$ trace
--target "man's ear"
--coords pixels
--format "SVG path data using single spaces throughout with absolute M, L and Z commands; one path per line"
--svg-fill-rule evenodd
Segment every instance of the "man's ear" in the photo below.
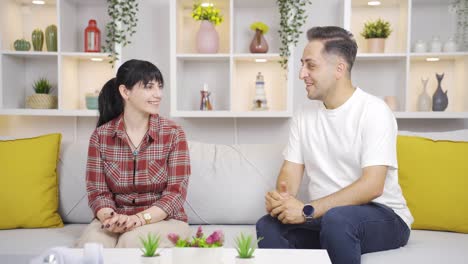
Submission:
M 338 80 L 342 78 L 347 74 L 347 64 L 341 59 L 339 59 L 337 64 L 336 67 L 336 72 L 335 76 L 337 80 Z
M 122 84 L 120 85 L 119 86 L 119 91 L 121 95 L 124 100 L 129 100 L 129 95 L 130 91 L 125 87 L 126 86 Z

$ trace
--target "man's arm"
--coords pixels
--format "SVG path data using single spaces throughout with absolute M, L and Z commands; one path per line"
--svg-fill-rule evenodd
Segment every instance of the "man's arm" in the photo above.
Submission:
M 388 168 L 387 166 L 371 166 L 363 168 L 363 175 L 358 180 L 346 187 L 332 194 L 311 202 L 311 204 L 314 208 L 314 219 L 322 216 L 329 210 L 334 207 L 350 205 L 359 205 L 368 203 L 382 195 L 384 189 L 384 185 Z
M 368 203 L 380 196 L 383 192 L 387 170 L 387 166 L 371 166 L 363 168 L 363 175 L 358 180 L 346 187 L 332 194 L 311 202 L 310 203 L 314 208 L 314 219 L 322 216 L 329 210 L 335 207 L 350 205 L 359 205 Z M 291 197 L 275 208 L 271 212 L 272 215 L 278 215 L 278 220 L 286 224 L 295 224 L 304 223 L 305 220 L 302 214 L 303 203 L 293 197 Z
M 297 195 L 304 171 L 304 164 L 295 163 L 285 160 L 280 170 L 279 175 L 277 179 L 276 190 L 271 191 L 266 194 L 265 199 L 265 203 L 267 212 L 271 213 L 272 209 L 279 206 L 286 197 L 291 196 L 295 197 Z
M 281 182 L 285 182 L 287 184 L 287 188 L 289 195 L 296 197 L 301 183 L 304 171 L 304 164 L 295 163 L 285 160 L 280 170 L 280 173 L 277 179 L 276 188 L 277 192 L 280 192 Z

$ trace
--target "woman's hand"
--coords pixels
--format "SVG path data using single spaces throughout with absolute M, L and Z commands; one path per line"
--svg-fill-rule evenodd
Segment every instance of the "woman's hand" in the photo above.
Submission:
M 105 229 L 110 232 L 117 233 L 123 233 L 132 230 L 137 227 L 141 226 L 145 224 L 144 220 L 140 217 L 136 215 L 130 215 L 130 216 L 122 214 L 118 214 L 114 213 L 114 216 L 105 220 L 102 224 L 101 228 Z
M 132 215 L 128 217 L 130 221 L 127 222 L 125 227 L 124 227 L 126 231 L 129 231 L 141 226 L 143 226 L 145 223 L 144 219 L 141 217 L 137 215 Z
M 102 208 L 97 212 L 96 216 L 101 223 L 103 223 L 103 221 L 112 217 L 115 213 L 113 209 L 111 208 Z

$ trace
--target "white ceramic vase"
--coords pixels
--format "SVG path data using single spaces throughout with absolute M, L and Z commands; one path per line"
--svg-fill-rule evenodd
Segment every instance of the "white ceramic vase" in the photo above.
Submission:
M 427 47 L 426 43 L 422 40 L 417 40 L 415 44 L 414 45 L 413 51 L 416 53 L 422 53 L 427 52 Z
M 434 36 L 431 42 L 431 46 L 430 51 L 433 52 L 441 52 L 442 48 L 442 44 L 438 36 Z
M 443 49 L 444 52 L 456 52 L 457 48 L 457 45 L 453 38 L 449 38 L 444 44 Z
M 158 255 L 158 256 L 149 257 L 141 256 L 140 260 L 142 261 L 139 261 L 143 264 L 160 264 L 161 262 L 161 256 Z

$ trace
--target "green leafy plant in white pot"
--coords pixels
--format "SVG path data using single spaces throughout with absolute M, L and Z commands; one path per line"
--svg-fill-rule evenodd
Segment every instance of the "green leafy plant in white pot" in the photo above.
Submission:
M 144 238 L 140 237 L 140 240 L 143 247 L 141 250 L 143 254 L 141 258 L 141 263 L 146 264 L 158 264 L 161 262 L 159 253 L 157 253 L 160 243 L 160 237 L 150 233 L 148 233 L 146 238 Z
M 235 263 L 238 264 L 248 264 L 255 263 L 255 258 L 253 255 L 257 247 L 258 242 L 262 240 L 264 238 L 259 238 L 257 241 L 253 240 L 252 235 L 247 235 L 247 236 L 242 233 L 241 232 L 239 236 L 235 238 L 236 249 L 238 254 L 235 259 Z
M 369 21 L 364 24 L 363 30 L 361 34 L 367 41 L 367 49 L 369 53 L 383 53 L 385 49 L 385 39 L 389 37 L 392 32 L 391 26 L 389 22 L 380 18 L 374 21 Z
M 297 45 L 299 38 L 303 36 L 302 33 L 303 33 L 302 29 L 306 22 L 308 16 L 306 12 L 308 5 L 313 3 L 309 0 L 276 0 L 277 5 L 280 17 L 280 27 L 278 31 L 279 35 L 280 43 L 280 56 L 281 58 L 279 62 L 282 67 L 287 70 L 288 66 L 288 60 L 291 54 L 291 50 Z
M 26 107 L 36 109 L 52 109 L 57 108 L 57 97 L 50 94 L 52 91 L 52 86 L 48 79 L 44 78 L 40 78 L 34 82 L 33 87 L 35 94 L 27 97 L 26 102 Z

